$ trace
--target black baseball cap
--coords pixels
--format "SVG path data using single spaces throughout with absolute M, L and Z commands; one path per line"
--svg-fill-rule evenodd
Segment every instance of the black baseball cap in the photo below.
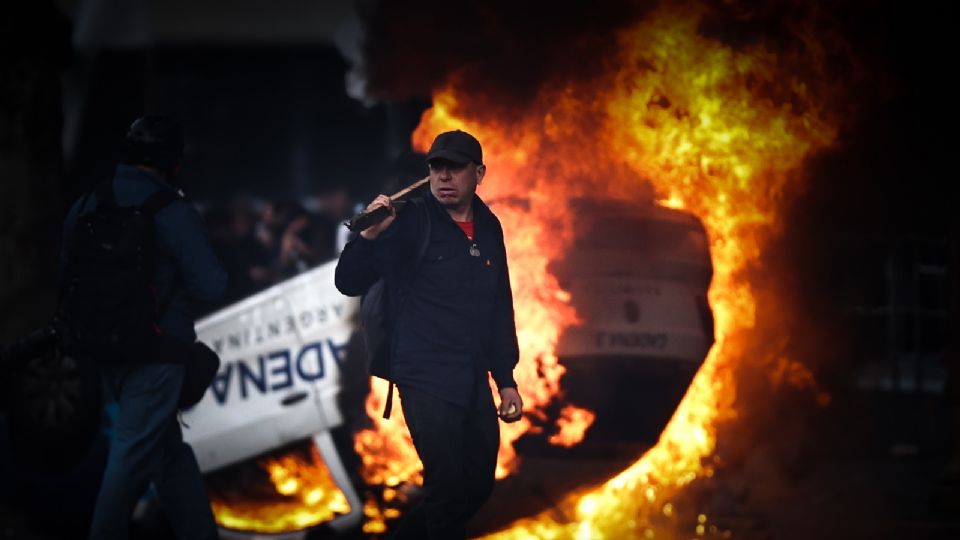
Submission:
M 478 140 L 470 134 L 461 130 L 443 132 L 435 138 L 427 155 L 426 162 L 435 159 L 445 159 L 458 164 L 465 164 L 471 162 L 481 165 L 483 163 L 481 146 Z

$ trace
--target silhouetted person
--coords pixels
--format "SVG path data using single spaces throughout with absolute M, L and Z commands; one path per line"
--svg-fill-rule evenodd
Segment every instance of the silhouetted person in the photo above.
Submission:
M 152 358 L 148 361 L 131 360 L 98 362 L 107 396 L 119 405 L 106 467 L 92 520 L 90 538 L 95 539 L 127 539 L 130 518 L 136 503 L 151 483 L 178 537 L 182 539 L 216 539 L 218 534 L 199 468 L 192 450 L 183 440 L 177 417 L 181 385 L 184 375 L 183 358 Z M 212 250 L 201 218 L 191 204 L 178 197 L 154 213 L 156 269 L 154 279 L 156 297 L 161 299 L 156 330 L 188 345 L 196 339 L 190 301 L 210 302 L 220 296 L 226 287 L 226 276 Z M 69 276 L 76 239 L 77 220 L 105 203 L 98 195 L 108 194 L 117 207 L 140 206 L 156 198 L 157 193 L 176 190 L 183 148 L 183 133 L 179 124 L 167 117 L 147 116 L 134 121 L 126 136 L 123 162 L 117 166 L 115 176 L 92 193 L 79 199 L 70 210 L 64 228 L 63 262 Z M 141 354 L 145 359 L 155 351 L 145 349 Z

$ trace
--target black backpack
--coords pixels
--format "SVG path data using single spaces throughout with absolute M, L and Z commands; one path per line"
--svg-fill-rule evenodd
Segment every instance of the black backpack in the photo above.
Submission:
M 428 248 L 431 231 L 431 222 L 425 202 L 421 199 L 413 199 L 409 202 L 420 211 L 422 224 L 420 242 L 415 258 L 404 268 L 381 278 L 372 284 L 361 299 L 361 314 L 360 329 L 369 362 L 370 374 L 389 381 L 388 395 L 383 417 L 389 419 L 392 408 L 393 389 L 394 385 L 391 369 L 392 345 L 390 337 L 404 298 L 403 282 L 412 279 L 422 262 Z
M 149 196 L 140 207 L 120 207 L 117 203 L 111 180 L 96 186 L 97 205 L 93 210 L 83 212 L 90 194 L 83 199 L 73 232 L 74 240 L 63 281 L 57 319 L 62 348 L 68 353 L 93 356 L 99 361 L 122 361 L 144 357 L 160 332 L 158 322 L 170 299 L 159 300 L 155 284 L 156 262 L 156 234 L 154 215 L 161 209 L 181 197 L 170 189 L 162 189 Z

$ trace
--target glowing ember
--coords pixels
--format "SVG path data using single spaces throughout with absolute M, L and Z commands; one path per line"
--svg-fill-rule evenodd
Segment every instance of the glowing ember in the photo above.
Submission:
M 235 500 L 228 496 L 212 495 L 211 502 L 216 521 L 220 526 L 231 529 L 272 533 L 305 529 L 328 521 L 339 515 L 348 513 L 350 508 L 345 496 L 337 486 L 318 451 L 312 445 L 308 460 L 295 451 L 276 459 L 265 459 L 258 464 L 268 472 L 276 494 L 270 494 L 266 500 L 251 498 L 245 494 Z

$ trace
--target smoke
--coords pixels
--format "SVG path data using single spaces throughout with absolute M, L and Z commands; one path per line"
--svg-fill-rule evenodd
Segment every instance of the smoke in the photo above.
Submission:
M 649 2 L 590 2 L 584 0 L 546 4 L 530 0 L 517 2 L 508 0 L 478 1 L 458 2 L 432 1 L 374 3 L 360 8 L 360 15 L 365 24 L 364 64 L 361 70 L 365 75 L 367 92 L 371 97 L 395 99 L 430 96 L 432 91 L 456 77 L 462 87 L 492 96 L 510 95 L 512 107 L 531 99 L 542 84 L 560 79 L 588 80 L 602 73 L 617 47 L 614 34 L 637 20 L 654 5 Z
M 367 98 L 399 100 L 430 96 L 435 89 L 450 84 L 490 97 L 490 106 L 497 106 L 497 97 L 509 97 L 510 107 L 527 103 L 544 85 L 596 79 L 606 73 L 618 56 L 617 34 L 639 22 L 662 2 L 617 0 L 597 3 L 584 0 L 546 4 L 532 0 L 516 1 L 505 0 L 448 2 L 437 0 L 389 2 L 361 2 L 357 9 L 364 28 L 363 53 L 354 74 L 365 82 L 364 87 Z M 702 36 L 716 39 L 735 49 L 761 45 L 795 61 L 788 67 L 803 80 L 822 79 L 803 75 L 813 64 L 824 63 L 832 76 L 825 80 L 847 80 L 856 69 L 836 26 L 838 21 L 814 2 L 707 0 L 701 3 L 671 2 L 706 10 L 699 30 Z M 804 38 L 810 28 L 816 28 L 816 42 Z M 820 58 L 802 61 L 814 55 L 827 57 L 823 63 Z

